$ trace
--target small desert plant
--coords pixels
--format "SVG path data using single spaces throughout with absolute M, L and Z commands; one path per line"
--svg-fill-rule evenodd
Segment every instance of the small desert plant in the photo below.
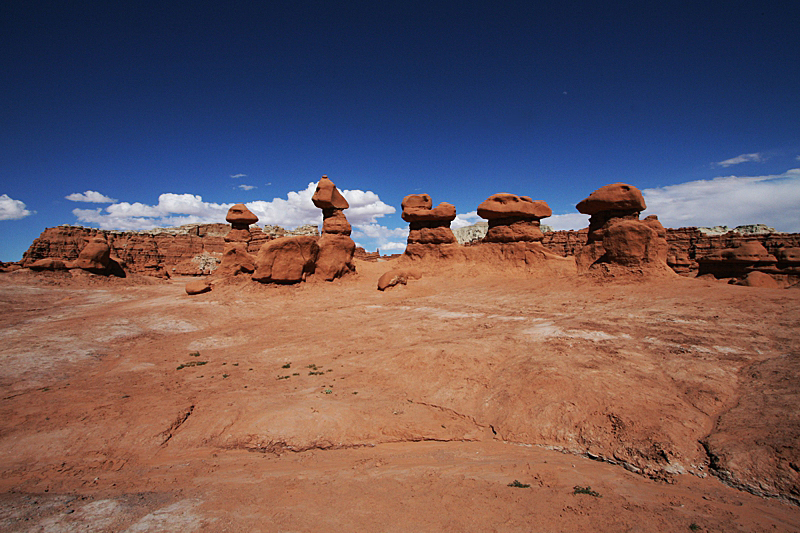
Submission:
M 189 367 L 201 366 L 205 365 L 209 362 L 207 361 L 189 361 L 191 362 L 184 363 L 178 366 L 177 369 L 178 370 Z
M 693 522 L 689 525 L 689 529 L 692 531 L 698 531 L 702 528 L 699 525 Z
M 286 375 L 284 376 L 279 376 L 275 379 L 279 380 L 288 379 L 292 376 Z
M 310 375 L 324 375 L 324 372 L 320 371 L 311 371 L 307 374 Z
M 508 484 L 509 487 L 520 488 L 530 488 L 530 484 L 525 484 L 515 479 L 513 482 Z
M 291 362 L 289 362 L 285 364 L 280 368 L 287 369 L 291 367 Z
M 596 497 L 603 497 L 599 493 L 593 490 L 589 486 L 583 487 L 575 485 L 573 494 L 585 494 L 590 495 Z
M 229 374 L 224 374 L 222 375 L 223 379 L 229 377 Z
M 189 352 L 189 356 L 194 357 L 198 357 L 200 356 L 200 352 L 199 351 Z

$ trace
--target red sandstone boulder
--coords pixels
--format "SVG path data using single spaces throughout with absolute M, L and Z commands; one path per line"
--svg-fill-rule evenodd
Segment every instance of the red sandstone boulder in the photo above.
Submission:
M 98 236 L 93 238 L 83 249 L 73 264 L 73 267 L 78 268 L 99 274 L 106 273 L 110 262 L 110 247 L 105 238 Z
M 226 221 L 232 224 L 234 228 L 241 227 L 245 228 L 252 224 L 258 223 L 258 217 L 254 214 L 243 204 L 239 203 L 232 206 L 229 210 L 226 217 Z
M 325 208 L 323 211 L 323 223 L 322 234 L 333 234 L 349 236 L 352 230 L 351 226 L 341 209 Z
M 221 263 L 213 273 L 214 277 L 218 277 L 235 276 L 244 273 L 252 273 L 255 269 L 255 257 L 248 253 L 245 243 L 232 243 L 228 245 L 223 253 Z
M 749 287 L 772 288 L 780 288 L 779 283 L 771 276 L 769 274 L 757 271 L 753 271 L 748 273 L 744 278 L 735 282 L 736 285 L 748 286 Z
M 345 198 L 338 190 L 330 179 L 324 174 L 318 184 L 312 199 L 315 206 L 321 209 L 345 209 L 349 208 L 349 204 Z
M 421 278 L 423 274 L 417 269 L 408 268 L 404 269 L 397 269 L 384 273 L 379 279 L 377 285 L 378 290 L 383 291 L 399 284 L 406 285 L 409 280 L 416 280 Z
M 285 237 L 266 242 L 259 251 L 256 261 L 256 269 L 252 276 L 253 280 L 263 282 L 292 283 L 304 281 L 306 277 L 314 272 L 319 253 L 319 248 L 316 238 L 311 236 L 300 236 L 298 237 Z
M 28 268 L 35 271 L 46 271 L 67 270 L 67 265 L 62 261 L 57 259 L 51 258 L 44 258 L 33 262 L 28 265 Z
M 520 196 L 508 193 L 498 193 L 491 196 L 477 207 L 477 214 L 481 217 L 488 220 L 499 219 L 513 217 L 525 218 L 538 220 L 552 215 L 552 211 L 546 202 L 542 201 L 533 201 L 530 197 L 524 196 Z
M 593 192 L 590 196 L 578 203 L 576 207 L 579 212 L 584 214 L 593 215 L 606 211 L 625 211 L 640 212 L 646 209 L 646 205 L 643 197 L 639 189 L 631 185 L 620 183 L 607 185 Z
M 437 207 L 432 209 L 421 207 L 404 207 L 401 216 L 406 222 L 445 222 L 449 224 L 456 216 L 456 209 L 454 205 L 442 201 Z
M 192 295 L 201 294 L 212 290 L 211 282 L 205 279 L 201 279 L 192 281 L 186 284 L 185 290 L 188 295 Z
M 610 226 L 606 231 L 602 243 L 605 253 L 605 260 L 612 263 L 631 266 L 643 263 L 666 263 L 666 255 L 667 249 L 665 240 L 659 237 L 657 231 L 643 221 L 623 220 Z
M 354 242 L 348 235 L 324 234 L 318 240 L 319 251 L 314 273 L 314 277 L 328 281 L 335 280 L 356 270 L 353 262 L 353 258 L 356 247 Z
M 786 263 L 800 263 L 800 248 L 793 247 L 789 248 L 783 248 L 777 251 L 776 256 L 779 262 Z

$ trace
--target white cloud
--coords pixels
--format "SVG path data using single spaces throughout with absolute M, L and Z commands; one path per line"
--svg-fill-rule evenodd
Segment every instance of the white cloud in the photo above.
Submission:
M 749 154 L 742 154 L 733 158 L 718 162 L 714 163 L 717 166 L 727 167 L 738 164 L 746 162 L 758 162 L 762 160 L 762 157 L 760 153 L 751 153 Z
M 474 224 L 482 219 L 477 215 L 477 211 L 474 211 L 463 214 L 457 214 L 455 219 L 451 223 L 451 229 L 457 229 Z
M 386 251 L 404 251 L 406 247 L 406 242 L 387 242 L 377 248 L 383 252 Z
M 552 227 L 555 231 L 564 230 L 577 230 L 588 227 L 589 223 L 589 216 L 581 213 L 568 213 L 570 214 L 551 215 L 553 216 L 543 219 L 542 220 L 542 224 Z
M 117 202 L 117 200 L 104 195 L 96 191 L 88 190 L 83 193 L 73 193 L 65 197 L 65 199 L 76 202 L 103 203 L 112 203 Z
M 247 175 L 239 173 L 239 174 L 230 175 L 231 178 L 236 179 L 244 177 L 247 177 Z
M 794 158 L 798 161 L 800 161 L 800 155 L 799 155 Z
M 747 224 L 762 223 L 784 232 L 800 232 L 800 212 L 797 208 L 800 203 L 800 169 L 792 169 L 782 174 L 759 176 L 736 176 L 718 177 L 711 180 L 698 180 L 675 185 L 642 190 L 648 208 L 642 215 L 656 214 L 664 226 L 669 227 L 726 225 L 732 227 Z
M 249 191 L 254 189 L 258 187 L 251 185 L 242 184 L 237 186 L 238 188 L 243 190 L 245 191 Z
M 165 193 L 160 195 L 157 205 L 122 202 L 115 203 L 105 208 L 89 209 L 74 209 L 73 213 L 81 223 L 92 224 L 104 229 L 137 230 L 196 223 L 224 223 L 230 203 L 219 204 L 204 201 L 200 195 Z M 260 200 L 246 203 L 247 207 L 258 216 L 260 224 L 278 225 L 289 229 L 306 224 L 322 225 L 322 213 L 311 200 L 317 184 L 312 182 L 304 190 L 289 192 L 286 198 L 275 198 L 269 201 Z M 354 227 L 365 226 L 365 232 L 376 232 L 369 226 L 377 224 L 377 218 L 396 212 L 395 208 L 386 204 L 373 191 L 342 190 L 351 207 L 344 213 Z M 397 235 L 390 232 L 385 236 Z
M 0 197 L 0 220 L 15 220 L 23 218 L 32 214 L 32 212 L 26 209 L 25 203 L 21 201 L 12 199 L 7 194 L 2 194 Z

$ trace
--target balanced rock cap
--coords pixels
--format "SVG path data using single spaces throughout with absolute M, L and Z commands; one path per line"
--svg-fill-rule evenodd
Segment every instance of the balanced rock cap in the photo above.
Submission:
M 516 217 L 535 219 L 539 219 L 548 217 L 552 215 L 552 210 L 546 202 L 542 201 L 533 201 L 530 197 L 517 195 L 508 193 L 498 193 L 491 196 L 477 207 L 477 214 L 481 217 L 488 220 L 503 218 Z
M 646 209 L 646 205 L 643 197 L 639 189 L 631 185 L 620 183 L 617 183 L 604 186 L 590 194 L 590 196 L 578 203 L 576 207 L 579 212 L 584 214 L 593 215 L 605 211 L 642 211 Z
M 431 197 L 427 194 L 413 194 L 405 197 L 401 203 L 401 207 L 404 212 L 410 208 L 414 208 L 431 209 L 433 204 Z
M 258 222 L 258 217 L 254 214 L 243 204 L 239 203 L 232 206 L 229 210 L 226 217 L 226 221 L 232 224 L 245 224 L 249 225 Z
M 405 206 L 401 216 L 404 221 L 409 222 L 421 222 L 425 221 L 434 222 L 450 222 L 456 218 L 456 209 L 454 205 L 442 201 L 436 208 L 431 209 L 423 207 L 415 207 Z
M 312 201 L 317 208 L 324 209 L 334 208 L 337 209 L 345 209 L 349 208 L 349 204 L 342 194 L 338 190 L 332 181 L 324 174 L 318 183 L 314 194 L 312 197 Z

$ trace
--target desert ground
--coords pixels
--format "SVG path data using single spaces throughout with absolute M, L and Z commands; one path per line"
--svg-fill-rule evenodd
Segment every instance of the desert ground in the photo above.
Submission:
M 390 264 L 357 262 L 357 274 L 332 283 L 261 285 L 248 279 L 229 280 L 208 293 L 188 297 L 183 288 L 189 279 L 105 278 L 80 272 L 0 273 L 0 530 L 12 532 L 143 531 L 278 532 L 335 531 L 373 532 L 466 531 L 529 532 L 800 531 L 800 291 L 744 287 L 676 276 L 646 281 L 547 276 L 443 266 L 426 270 L 422 279 L 379 293 L 375 282 Z

